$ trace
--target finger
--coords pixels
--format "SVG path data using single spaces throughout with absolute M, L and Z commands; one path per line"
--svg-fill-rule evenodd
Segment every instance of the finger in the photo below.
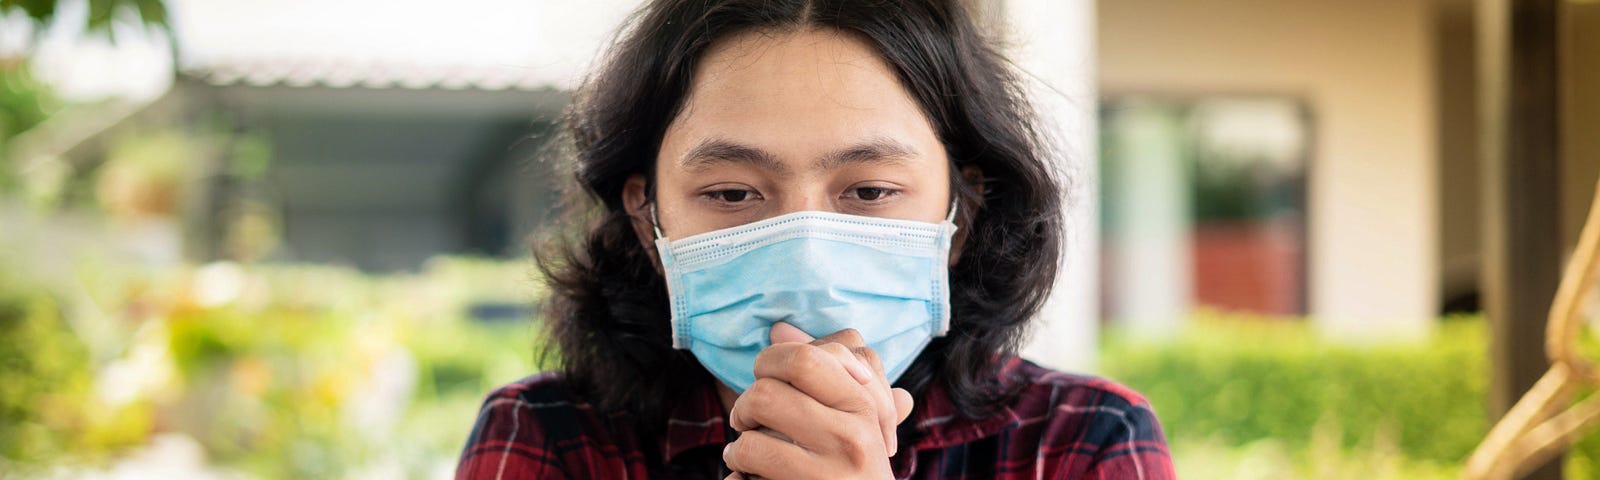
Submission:
M 877 378 L 883 379 L 887 384 L 886 373 L 881 360 L 876 351 L 867 346 L 855 346 L 850 348 L 851 353 L 862 363 L 870 368 Z
M 769 338 L 771 344 L 799 342 L 800 343 L 809 343 L 816 339 L 799 328 L 785 322 L 778 322 L 773 324 L 770 330 Z
M 768 478 L 781 478 L 792 477 L 797 473 L 807 471 L 807 467 L 815 463 L 815 455 L 794 444 L 778 439 L 759 431 L 746 431 L 725 447 L 722 458 L 730 470 L 743 473 L 746 478 L 753 475 Z
M 841 363 L 850 374 L 852 378 L 862 385 L 871 385 L 879 376 L 848 347 L 838 343 L 823 343 L 821 339 L 811 344 L 826 351 Z
M 892 393 L 896 410 L 896 424 L 903 422 L 910 416 L 915 405 L 914 400 L 910 393 L 906 390 L 902 388 L 893 388 Z
M 821 338 L 809 341 L 811 345 L 819 347 L 830 344 L 839 344 L 850 349 L 865 348 L 865 343 L 859 332 L 853 329 L 844 329 Z M 868 385 L 875 372 L 870 365 L 856 357 L 854 362 L 845 362 L 847 366 L 852 369 L 852 375 L 863 385 Z M 858 364 L 860 368 L 850 367 L 851 363 Z
M 829 343 L 839 343 L 851 348 L 862 347 L 866 346 L 866 343 L 858 331 L 852 328 L 847 328 L 817 339 L 813 344 Z
M 863 382 L 873 394 L 887 453 L 892 458 L 898 451 L 897 425 L 901 419 L 896 418 L 895 401 L 880 358 L 875 351 L 868 347 L 859 332 L 853 329 L 844 329 L 817 340 L 812 345 L 824 344 L 828 342 L 848 348 L 850 354 L 854 359 L 867 366 L 874 374 L 872 383 Z
M 856 414 L 872 414 L 875 405 L 865 387 L 858 382 L 839 358 L 820 347 L 799 343 L 783 343 L 773 345 L 761 351 L 754 362 L 754 375 L 757 379 L 772 378 L 787 383 L 826 406 L 834 409 Z
M 896 431 L 895 406 L 893 397 L 880 369 L 863 383 L 872 397 L 879 427 L 882 432 L 886 455 L 892 457 L 896 450 L 897 435 Z M 861 355 L 856 350 L 839 343 L 830 343 L 820 347 L 838 357 L 843 362 L 863 362 Z M 876 355 L 864 347 L 857 348 L 867 350 L 870 359 L 875 359 Z
M 738 432 L 759 431 L 770 436 L 797 444 L 810 451 L 831 451 L 842 435 L 838 431 L 849 430 L 848 425 L 859 424 L 865 420 L 859 416 L 829 408 L 788 384 L 771 378 L 761 378 L 736 399 L 729 413 L 729 426 Z
M 786 322 L 776 322 L 771 327 L 769 337 L 771 344 L 792 343 L 809 343 L 819 346 L 828 342 L 819 341 L 802 330 Z M 870 383 L 871 369 L 859 362 L 844 362 L 845 367 L 858 382 L 864 385 Z
M 781 440 L 787 441 L 791 443 L 797 443 L 792 439 L 786 435 L 776 430 L 766 427 L 761 427 L 756 429 Z
M 872 418 L 876 422 L 882 444 L 882 451 L 885 456 L 893 456 L 898 450 L 894 401 L 887 384 L 880 373 L 872 374 L 863 364 L 858 353 L 840 343 L 828 343 L 816 348 L 832 356 L 838 364 L 847 366 L 855 380 L 864 386 L 859 393 L 865 393 L 871 412 L 865 412 L 847 408 L 841 408 L 852 413 L 871 414 Z M 762 366 L 765 360 L 762 355 L 770 357 L 787 349 L 805 351 L 801 346 L 794 344 L 779 344 L 769 348 L 773 353 L 764 352 L 758 355 L 756 372 L 757 378 L 763 378 L 767 372 Z M 830 336 L 834 339 L 860 344 L 860 336 L 851 330 Z M 796 387 L 832 407 L 839 409 L 840 405 L 820 396 L 818 392 L 809 391 L 807 386 L 795 383 Z M 870 360 L 875 361 L 877 356 L 869 351 L 866 356 Z

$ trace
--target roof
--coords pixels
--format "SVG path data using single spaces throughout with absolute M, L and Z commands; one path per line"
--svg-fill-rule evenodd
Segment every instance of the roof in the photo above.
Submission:
M 172 0 L 175 36 L 181 54 L 178 71 L 213 85 L 257 87 L 273 86 L 390 89 L 479 90 L 568 90 L 575 86 L 640 0 L 459 0 L 445 3 L 422 0 Z
M 568 84 L 564 77 L 571 76 L 562 69 L 545 69 L 520 65 L 452 65 L 372 61 L 356 62 L 327 60 L 285 59 L 264 60 L 262 59 L 212 61 L 203 66 L 183 69 L 183 75 L 217 86 L 259 86 L 397 89 L 483 90 L 488 91 L 517 90 L 526 91 L 560 89 Z

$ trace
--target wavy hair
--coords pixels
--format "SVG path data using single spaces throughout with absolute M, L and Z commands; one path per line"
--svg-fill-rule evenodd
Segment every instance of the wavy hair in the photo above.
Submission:
M 535 253 L 551 289 L 546 304 L 546 329 L 556 348 L 551 352 L 574 394 L 603 412 L 626 413 L 646 425 L 662 424 L 674 403 L 712 378 L 689 352 L 672 349 L 666 283 L 633 227 L 649 220 L 630 217 L 622 196 L 625 180 L 636 173 L 651 178 L 663 134 L 683 106 L 696 64 L 713 43 L 742 32 L 823 28 L 855 33 L 877 49 L 929 119 L 951 160 L 953 190 L 960 200 L 961 254 L 951 271 L 952 321 L 948 335 L 933 340 L 895 384 L 919 396 L 937 382 L 967 417 L 987 416 L 1009 398 L 1011 389 L 998 373 L 1000 359 L 1016 351 L 1029 321 L 1047 297 L 1056 275 L 1063 225 L 1060 186 L 1015 73 L 956 0 L 654 0 L 635 13 L 602 62 L 578 90 L 566 112 L 562 140 L 579 189 L 573 190 L 567 227 L 582 230 Z M 959 172 L 970 165 L 984 173 L 981 179 L 965 179 Z

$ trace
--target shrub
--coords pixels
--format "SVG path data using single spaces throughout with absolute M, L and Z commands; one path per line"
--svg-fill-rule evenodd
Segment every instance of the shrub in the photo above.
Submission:
M 1319 477 L 1331 467 L 1317 464 L 1341 453 L 1353 462 L 1370 462 L 1372 454 L 1391 448 L 1414 472 L 1395 477 L 1417 476 L 1416 469 L 1454 474 L 1486 432 L 1487 339 L 1481 318 L 1446 318 L 1431 340 L 1412 344 L 1347 345 L 1320 340 L 1304 322 L 1236 318 L 1215 314 L 1201 314 L 1172 343 L 1143 342 L 1115 331 L 1109 334 L 1102 353 L 1104 374 L 1146 394 L 1162 420 L 1176 456 L 1183 457 L 1188 446 L 1213 450 L 1224 444 L 1243 451 L 1260 449 L 1263 441 L 1277 446 L 1303 476 Z M 1591 437 L 1573 449 L 1568 462 L 1570 478 L 1587 478 L 1600 455 L 1600 440 Z
M 69 325 L 57 299 L 45 290 L 26 283 L 0 265 L 0 451 L 0 459 L 18 469 L 41 467 L 70 451 L 80 460 L 101 460 L 115 449 L 142 442 L 151 429 L 147 404 L 138 403 L 109 405 L 93 396 L 94 385 L 88 349 Z

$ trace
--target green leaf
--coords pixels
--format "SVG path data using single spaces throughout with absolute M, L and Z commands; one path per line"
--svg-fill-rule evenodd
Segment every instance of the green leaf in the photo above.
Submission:
M 154 26 L 162 28 L 164 30 L 169 30 L 168 17 L 167 11 L 165 5 L 159 0 L 136 0 L 135 4 L 141 19 L 148 26 Z

